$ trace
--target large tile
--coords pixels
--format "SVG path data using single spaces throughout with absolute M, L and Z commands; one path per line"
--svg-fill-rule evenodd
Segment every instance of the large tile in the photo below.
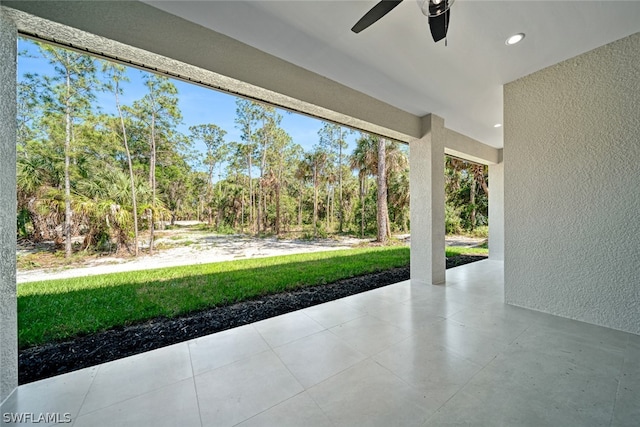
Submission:
M 442 346 L 419 339 L 413 336 L 372 357 L 377 362 L 419 390 L 424 395 L 442 404 L 458 392 L 482 367 L 459 356 L 452 351 Z
M 571 363 L 592 371 L 597 374 L 615 378 L 619 377 L 625 358 L 624 348 L 609 344 L 586 334 L 569 333 L 551 329 L 538 325 L 533 325 L 516 339 L 511 348 L 515 351 L 520 350 L 525 354 L 543 353 L 561 360 L 566 360 Z
M 445 319 L 444 317 L 434 314 L 432 310 L 424 307 L 416 307 L 400 303 L 392 310 L 383 310 L 371 315 L 391 324 L 392 325 L 410 332 L 418 331 L 433 323 L 439 322 Z
M 456 287 L 448 285 L 442 285 L 445 290 L 445 295 L 442 297 L 448 301 L 469 307 L 476 307 L 493 304 L 500 299 L 496 296 L 484 295 L 477 295 Z
M 510 347 L 469 381 L 462 391 L 473 396 L 481 407 L 493 408 L 494 414 L 486 421 L 499 424 L 509 422 L 525 423 L 530 426 L 535 421 L 545 425 L 607 425 L 611 420 L 618 382 L 616 378 L 595 371 L 575 363 L 571 356 L 549 351 L 540 351 L 526 350 Z M 466 405 L 456 395 L 447 404 L 455 411 L 458 405 Z M 511 409 L 514 407 L 523 409 L 520 415 Z
M 402 304 L 380 295 L 376 295 L 369 292 L 365 292 L 344 298 L 343 301 L 358 310 L 368 314 L 375 314 L 384 311 L 393 310 Z
M 491 336 L 492 339 L 506 343 L 511 343 L 529 327 L 531 322 L 517 319 L 512 316 L 511 318 L 506 318 L 500 314 L 500 312 L 494 309 L 493 304 L 486 307 L 467 307 L 449 318 L 472 329 L 477 330 Z
M 364 354 L 371 355 L 383 350 L 391 345 L 400 341 L 410 335 L 410 331 L 400 328 L 373 316 L 367 315 L 335 327 L 330 329 L 330 332 L 334 334 L 350 346 Z
M 614 410 L 612 426 L 627 427 L 637 427 L 640 423 L 640 376 L 633 376 L 623 372 L 619 385 Z
M 36 419 L 42 414 L 51 414 L 61 420 L 69 419 L 73 420 L 77 419 L 82 403 L 85 398 L 99 368 L 93 367 L 19 386 L 0 408 L 1 417 L 0 422 L 4 422 L 4 417 L 19 416 L 26 414 L 34 414 Z M 9 425 L 36 425 L 43 426 L 52 424 L 40 422 L 28 423 L 13 423 Z
M 247 325 L 199 338 L 188 342 L 194 376 L 202 373 L 251 356 L 269 349 L 269 347 L 263 338 L 252 325 Z
M 522 322 L 537 323 L 543 323 L 548 321 L 549 317 L 553 317 L 546 313 L 504 303 L 503 301 L 497 301 L 490 304 L 483 306 L 483 309 L 491 311 L 494 314 L 510 321 L 511 319 Z
M 195 377 L 197 393 L 203 425 L 220 427 L 235 425 L 252 417 L 288 399 L 304 390 L 300 384 L 272 351 L 264 352 L 205 373 Z
M 378 288 L 368 292 L 371 295 L 379 296 L 390 301 L 400 303 L 408 301 L 414 298 L 423 297 L 430 294 L 430 290 L 424 285 L 413 284 L 413 286 L 409 280 Z
M 182 426 L 180 427 L 200 426 L 201 424 L 193 377 L 179 382 L 124 401 L 82 416 L 75 422 L 74 427 L 110 427 L 114 426 L 129 427 L 140 427 L 144 426 L 163 427 Z
M 419 298 L 404 302 L 403 304 L 414 310 L 421 310 L 425 311 L 431 315 L 448 319 L 468 306 L 450 301 L 445 298 L 434 298 L 432 295 L 427 297 Z
M 458 393 L 439 409 L 424 425 L 428 427 L 449 426 L 513 426 L 532 427 L 551 426 L 574 427 L 585 427 L 594 424 L 582 424 L 585 418 L 566 413 L 549 399 L 544 398 L 540 399 L 524 390 L 517 390 L 497 384 L 485 391 L 486 395 L 478 395 L 464 390 Z
M 366 360 L 343 372 L 311 388 L 309 394 L 336 426 L 422 426 L 426 420 L 438 407 L 438 403 L 426 397 L 386 369 L 371 360 Z
M 546 315 L 538 320 L 536 323 L 547 328 L 539 328 L 545 333 L 552 334 L 560 337 L 588 341 L 597 346 L 606 346 L 623 350 L 626 348 L 630 334 L 620 331 L 566 318 L 550 315 Z
M 455 268 L 447 269 L 446 274 L 446 280 L 448 284 L 481 283 L 487 285 L 489 284 L 499 286 L 504 283 L 504 276 L 502 270 L 503 263 L 487 260 L 468 264 Z
M 538 346 L 520 346 L 517 342 L 509 346 L 478 373 L 429 420 L 428 426 L 473 424 L 477 425 L 584 426 L 608 425 L 613 414 L 613 407 L 618 380 L 609 367 L 606 353 L 587 355 L 592 349 L 583 348 L 582 352 L 570 351 L 571 347 L 557 347 L 548 342 L 540 341 Z M 602 370 L 597 368 L 599 358 Z
M 612 425 L 622 427 L 635 427 L 639 424 L 640 418 L 640 336 L 635 335 L 631 335 L 625 353 L 625 359 L 620 378 L 616 400 Z
M 297 311 L 258 322 L 253 325 L 270 346 L 274 348 L 326 329 L 318 323 L 300 311 Z
M 351 366 L 364 359 L 365 355 L 355 350 L 328 331 L 323 331 L 274 349 L 276 353 L 285 365 L 302 385 L 306 388 L 310 387 Z
M 444 321 L 432 324 L 415 334 L 417 338 L 424 341 L 442 346 L 452 351 L 456 354 L 478 365 L 483 366 L 490 362 L 509 345 L 503 341 L 497 340 L 489 333 L 474 329 L 450 319 Z
M 304 309 L 302 312 L 321 325 L 326 328 L 330 328 L 355 319 L 364 316 L 366 313 L 351 306 L 346 302 L 342 300 L 338 300 L 318 305 Z
M 263 427 L 267 426 L 288 427 L 331 427 L 334 425 L 314 401 L 305 392 L 297 395 L 274 407 L 269 409 L 242 423 L 238 424 L 238 427 Z
M 188 346 L 185 342 L 100 365 L 92 385 L 81 408 L 80 415 L 85 414 L 146 393 L 177 382 L 192 377 L 192 371 Z

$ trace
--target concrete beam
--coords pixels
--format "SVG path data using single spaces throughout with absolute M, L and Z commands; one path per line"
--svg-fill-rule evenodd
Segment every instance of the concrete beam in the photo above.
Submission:
M 449 129 L 445 129 L 445 153 L 449 155 L 465 159 L 477 163 L 490 165 L 502 162 L 502 150 L 487 145 L 465 135 Z
M 138 64 L 188 80 L 235 94 L 266 102 L 284 108 L 404 142 L 421 137 L 421 118 L 360 92 L 278 58 L 224 35 L 137 1 L 49 1 L 3 1 L 3 5 L 8 6 L 7 12 L 16 22 L 21 32 L 81 48 L 81 50 L 103 55 L 130 64 Z
M 17 307 L 16 290 L 16 211 L 17 207 L 16 192 L 16 91 L 17 30 L 14 22 L 0 11 L 0 91 L 0 258 L 0 403 L 4 401 L 18 385 Z

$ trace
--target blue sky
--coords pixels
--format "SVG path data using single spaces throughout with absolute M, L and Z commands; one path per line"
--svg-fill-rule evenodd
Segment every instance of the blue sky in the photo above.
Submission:
M 179 105 L 183 118 L 183 124 L 178 127 L 181 132 L 187 134 L 189 126 L 210 123 L 216 124 L 227 132 L 226 141 L 240 141 L 240 133 L 235 124 L 236 97 L 231 95 L 177 80 L 172 80 L 178 90 Z M 281 127 L 292 137 L 294 142 L 301 145 L 305 150 L 309 150 L 319 141 L 318 132 L 322 126 L 322 121 L 295 113 L 289 113 L 279 110 L 283 117 Z M 43 75 L 52 74 L 52 68 L 45 59 L 40 56 L 38 47 L 32 41 L 20 38 L 18 45 L 19 52 L 26 52 L 27 56 L 21 54 L 18 60 L 18 73 L 19 79 L 26 73 L 30 73 Z M 145 93 L 145 89 L 142 83 L 142 76 L 144 72 L 133 68 L 128 68 L 127 74 L 131 82 L 123 84 L 124 94 L 120 101 L 123 105 L 130 105 L 134 101 L 143 97 Z M 97 93 L 97 102 L 105 112 L 115 113 L 115 102 L 112 95 L 104 93 Z M 348 136 L 348 154 L 355 146 L 356 133 Z M 202 150 L 204 145 L 195 147 Z

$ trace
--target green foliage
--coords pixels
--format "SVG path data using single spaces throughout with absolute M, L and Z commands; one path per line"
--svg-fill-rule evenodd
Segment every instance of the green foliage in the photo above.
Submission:
M 460 209 L 455 207 L 450 203 L 445 204 L 445 230 L 446 234 L 460 234 L 463 230 L 461 217 L 460 216 Z
M 477 227 L 475 229 L 470 232 L 470 234 L 474 237 L 488 238 L 489 236 L 489 227 L 485 225 Z
M 462 233 L 471 233 L 477 227 L 488 226 L 488 196 L 487 191 L 488 171 L 487 166 L 477 164 L 452 157 L 447 156 L 445 164 L 446 224 L 447 233 L 457 234 Z

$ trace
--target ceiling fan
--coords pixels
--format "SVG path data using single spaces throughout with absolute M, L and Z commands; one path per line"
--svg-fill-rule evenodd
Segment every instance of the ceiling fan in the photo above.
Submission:
M 428 17 L 431 34 L 435 42 L 437 42 L 445 38 L 448 30 L 450 17 L 450 8 L 455 0 L 417 0 L 419 6 L 423 14 Z M 352 31 L 358 33 L 372 25 L 400 4 L 404 0 L 382 0 L 371 9 L 353 26 Z

